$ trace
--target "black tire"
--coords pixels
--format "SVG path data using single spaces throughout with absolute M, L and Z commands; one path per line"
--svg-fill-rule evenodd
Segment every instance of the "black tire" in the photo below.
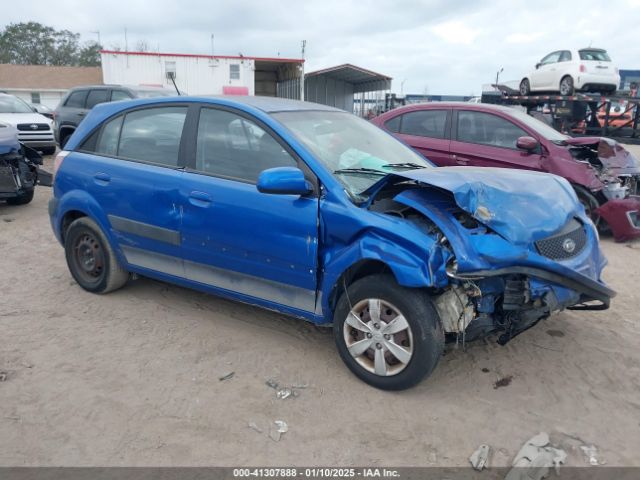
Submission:
M 65 233 L 65 255 L 69 269 L 73 277 L 82 288 L 93 293 L 104 294 L 122 287 L 128 280 L 129 274 L 119 263 L 110 245 L 100 227 L 91 219 L 87 217 L 81 217 L 72 222 Z
M 358 280 L 348 287 L 347 292 L 340 296 L 334 314 L 333 324 L 334 336 L 340 356 L 349 369 L 359 378 L 370 385 L 383 390 L 402 390 L 412 387 L 431 374 L 443 353 L 444 345 L 444 334 L 439 317 L 425 290 L 406 288 L 398 285 L 391 275 L 371 275 Z M 390 368 L 402 368 L 398 372 L 385 376 L 377 374 L 364 367 L 349 351 L 346 337 L 349 330 L 351 335 L 363 334 L 360 330 L 352 329 L 350 322 L 345 325 L 348 315 L 353 323 L 350 311 L 369 299 L 376 299 L 395 308 L 406 320 L 410 333 L 405 330 L 398 333 L 406 335 L 402 345 L 408 347 L 410 338 L 411 357 L 405 365 L 400 362 Z M 377 343 L 357 357 L 374 363 L 371 357 L 376 355 L 376 346 L 382 353 L 383 357 L 391 352 L 386 346 L 389 342 L 382 340 L 385 344 L 384 349 Z M 389 317 L 389 322 L 385 322 L 380 312 L 380 323 L 387 327 L 393 317 Z M 390 338 L 396 347 L 395 338 L 397 333 Z M 371 342 L 376 342 L 375 337 L 368 336 Z M 373 316 L 367 324 L 373 324 Z M 392 361 L 398 358 L 391 356 Z M 389 335 L 384 337 L 389 341 Z M 385 313 L 390 314 L 388 308 Z
M 583 187 L 582 186 L 574 185 L 573 187 L 577 195 L 578 199 L 585 209 L 586 214 L 590 217 L 594 224 L 598 227 L 600 222 L 600 217 L 594 212 L 600 205 L 598 201 L 593 194 Z
M 68 140 L 73 133 L 74 132 L 66 132 L 63 134 L 61 134 L 60 138 L 59 145 L 61 149 L 64 149 Z
M 54 147 L 50 147 L 42 148 L 42 150 L 41 150 L 43 155 L 52 155 L 55 153 L 56 149 L 55 145 Z
M 521 82 L 519 88 L 520 95 L 524 96 L 529 95 L 530 95 L 531 91 L 530 87 L 530 83 L 528 79 L 524 78 Z
M 29 203 L 33 200 L 35 188 L 31 188 L 30 189 L 24 190 L 15 197 L 7 198 L 7 204 L 12 205 L 24 205 Z
M 567 75 L 561 79 L 559 86 L 559 91 L 561 95 L 565 96 L 569 96 L 575 94 L 574 83 L 572 77 Z

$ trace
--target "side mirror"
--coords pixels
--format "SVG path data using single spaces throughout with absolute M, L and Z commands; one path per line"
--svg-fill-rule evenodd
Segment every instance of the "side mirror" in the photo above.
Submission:
M 304 195 L 312 191 L 312 187 L 304 177 L 304 173 L 299 168 L 293 167 L 277 167 L 265 170 L 261 172 L 258 179 L 257 188 L 261 193 L 280 194 Z
M 538 69 L 542 64 L 539 62 L 535 65 L 535 69 Z
M 524 150 L 530 153 L 538 148 L 539 144 L 537 140 L 532 137 L 528 136 L 522 136 L 517 139 L 516 143 L 516 147 L 519 149 Z

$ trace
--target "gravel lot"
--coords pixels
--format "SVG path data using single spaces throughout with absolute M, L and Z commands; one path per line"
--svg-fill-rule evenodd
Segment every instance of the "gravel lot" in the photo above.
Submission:
M 618 244 L 605 238 L 602 245 L 610 262 L 604 277 L 620 293 L 606 312 L 563 312 L 541 323 L 502 348 L 493 342 L 475 342 L 463 350 L 450 347 L 431 378 L 410 391 L 393 393 L 374 390 L 352 376 L 339 360 L 329 331 L 269 312 L 148 279 L 138 279 L 119 291 L 99 297 L 82 291 L 69 276 L 61 246 L 54 239 L 47 216 L 48 188 L 38 188 L 34 202 L 19 208 L 0 204 L 0 368 L 7 376 L 0 384 L 0 465 L 329 465 L 466 466 L 468 457 L 482 442 L 493 446 L 492 466 L 507 466 L 524 441 L 542 430 L 550 433 L 553 442 L 567 450 L 569 465 L 587 465 L 578 446 L 591 443 L 598 448 L 598 458 L 610 465 L 640 465 L 640 315 L 639 311 L 640 243 Z M 264 382 L 271 378 L 288 385 L 305 384 L 298 397 L 281 400 Z M 267 434 L 274 420 L 286 420 L 290 429 L 277 443 Z M 234 377 L 220 382 L 219 377 L 233 370 Z M 512 377 L 504 386 L 496 388 L 497 380 Z M 248 427 L 251 421 L 263 432 Z

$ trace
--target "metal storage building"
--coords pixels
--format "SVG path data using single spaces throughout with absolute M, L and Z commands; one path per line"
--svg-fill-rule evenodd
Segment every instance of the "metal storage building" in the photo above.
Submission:
M 103 50 L 101 54 L 103 78 L 105 84 L 143 85 L 164 87 L 173 89 L 172 77 L 179 89 L 191 95 L 232 94 L 274 96 L 278 96 L 278 84 L 300 78 L 304 60 L 300 59 L 231 56 L 144 52 L 130 52 Z

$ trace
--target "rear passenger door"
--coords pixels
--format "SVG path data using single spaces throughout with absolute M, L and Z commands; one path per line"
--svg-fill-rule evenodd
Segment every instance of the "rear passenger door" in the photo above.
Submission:
M 201 107 L 189 144 L 195 147 L 191 152 L 180 194 L 184 210 L 182 225 L 183 249 L 186 278 L 213 287 L 238 294 L 243 300 L 277 304 L 294 310 L 311 312 L 315 310 L 317 244 L 318 200 L 316 193 L 307 196 L 266 194 L 258 191 L 256 185 L 259 173 L 268 168 L 297 166 L 306 169 L 294 153 L 274 132 L 254 118 L 238 111 L 220 108 Z
M 101 207 L 106 215 L 112 231 L 128 263 L 151 270 L 175 276 L 182 276 L 183 270 L 180 255 L 180 237 L 181 211 L 178 192 L 184 165 L 183 158 L 182 132 L 188 109 L 186 105 L 164 105 L 134 109 L 118 115 L 104 123 L 102 127 L 91 135 L 80 148 L 82 171 L 86 173 L 85 188 Z
M 87 111 L 86 106 L 86 102 L 89 91 L 87 90 L 77 90 L 70 94 L 65 101 L 62 116 L 58 121 L 61 126 L 69 125 L 75 127 L 77 127 L 86 115 Z
M 450 165 L 450 157 L 449 153 L 450 145 L 450 109 L 429 109 L 427 110 L 418 110 L 409 112 L 402 115 L 398 126 L 399 130 L 397 136 L 402 140 L 438 166 L 445 166 Z
M 518 137 L 531 135 L 514 123 L 507 119 L 491 113 L 467 110 L 454 110 L 453 120 L 454 124 L 453 140 L 451 142 L 451 159 L 453 164 L 463 166 L 504 167 L 537 170 L 541 170 L 541 155 L 537 153 L 529 153 L 515 147 Z

